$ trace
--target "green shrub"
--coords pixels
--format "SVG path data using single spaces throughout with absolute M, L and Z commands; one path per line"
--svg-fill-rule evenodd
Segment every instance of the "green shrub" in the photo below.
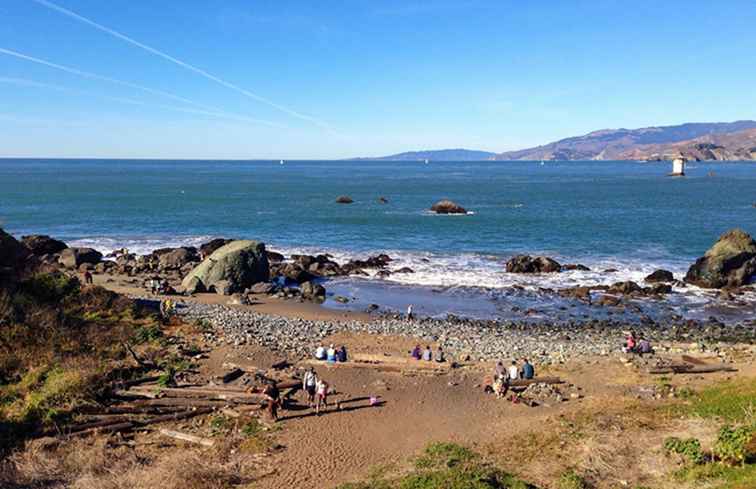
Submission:
M 667 453 L 672 453 L 680 455 L 684 458 L 686 462 L 695 465 L 703 463 L 705 459 L 704 455 L 701 449 L 701 445 L 699 440 L 695 438 L 682 439 L 675 437 L 670 437 L 664 440 L 664 448 Z
M 706 418 L 718 418 L 729 422 L 748 423 L 756 407 L 756 378 L 739 379 L 704 389 L 700 393 L 691 395 L 690 402 L 683 409 L 683 414 L 690 414 Z
M 155 324 L 146 325 L 138 327 L 134 333 L 133 342 L 136 344 L 141 344 L 151 342 L 155 342 L 159 340 L 163 337 L 162 331 L 159 325 Z
M 558 489 L 586 489 L 589 487 L 587 483 L 582 476 L 572 469 L 570 469 L 562 474 L 559 479 L 558 484 Z
M 80 290 L 80 283 L 78 279 L 74 277 L 69 277 L 62 274 L 43 273 L 37 274 L 21 283 L 20 289 L 21 293 L 39 301 L 48 303 L 53 302 L 58 302 L 70 296 L 77 294 Z
M 749 453 L 750 449 L 749 445 L 756 434 L 756 429 L 752 426 L 746 426 L 734 427 L 726 424 L 719 431 L 717 440 L 713 448 L 713 454 L 721 461 L 728 464 L 744 464 L 749 457 L 754 455 Z
M 475 456 L 473 452 L 462 446 L 452 443 L 433 443 L 427 447 L 423 455 L 415 460 L 415 464 L 417 468 L 423 469 L 445 467 L 453 467 L 462 463 L 472 460 Z
M 263 427 L 262 426 L 257 419 L 253 419 L 243 426 L 241 431 L 244 436 L 249 437 L 255 436 L 261 432 Z

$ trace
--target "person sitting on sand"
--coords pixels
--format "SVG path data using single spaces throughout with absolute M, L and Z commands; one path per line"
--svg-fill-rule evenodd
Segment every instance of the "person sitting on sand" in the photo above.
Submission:
M 521 373 L 523 379 L 533 379 L 535 374 L 533 365 L 529 363 L 528 358 L 523 358 L 524 362 L 522 366 Z
M 311 408 L 315 408 L 315 401 L 316 389 L 319 379 L 313 367 L 310 367 L 305 373 L 303 377 L 303 389 L 307 395 L 308 404 Z
M 494 377 L 504 376 L 506 374 L 506 370 L 504 366 L 502 361 L 497 361 L 494 372 Z
M 318 360 L 325 360 L 326 358 L 326 350 L 324 346 L 321 345 L 316 349 L 315 354 L 315 358 Z
M 280 392 L 275 381 L 271 381 L 266 387 L 263 392 L 267 402 L 267 410 L 270 417 L 273 421 L 278 421 L 278 410 L 281 405 Z
M 636 351 L 637 343 L 634 331 L 631 330 L 627 335 L 626 340 L 625 348 L 624 349 L 625 353 L 632 353 Z
M 330 345 L 326 353 L 326 358 L 328 362 L 336 362 L 337 358 L 336 357 L 336 350 L 333 344 L 330 344 Z
M 422 360 L 427 361 L 431 361 L 432 359 L 432 351 L 430 346 L 426 346 L 426 349 L 423 351 L 422 356 Z
M 653 353 L 653 350 L 649 341 L 645 338 L 641 338 L 639 342 L 638 343 L 637 351 L 640 355 Z
M 417 360 L 420 360 L 421 358 L 421 350 L 420 345 L 416 345 L 411 352 L 411 357 Z
M 320 414 L 321 405 L 326 410 L 327 406 L 328 384 L 322 379 L 318 379 L 318 382 L 316 386 L 317 403 L 316 406 L 316 413 Z
M 516 361 L 513 360 L 508 370 L 508 376 L 509 380 L 518 380 L 519 378 L 519 370 L 517 366 Z
M 337 358 L 338 362 L 342 363 L 347 361 L 347 352 L 346 348 L 343 344 L 337 352 Z
M 436 362 L 441 363 L 445 362 L 445 359 L 444 352 L 441 346 L 438 346 L 436 353 L 434 358 Z

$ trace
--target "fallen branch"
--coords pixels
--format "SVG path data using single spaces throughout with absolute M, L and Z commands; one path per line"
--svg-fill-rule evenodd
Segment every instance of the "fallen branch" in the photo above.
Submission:
M 730 366 L 726 365 L 693 366 L 691 365 L 670 365 L 668 366 L 659 367 L 648 370 L 650 374 L 666 374 L 670 373 L 677 374 L 696 374 L 720 372 L 737 372 L 738 370 Z

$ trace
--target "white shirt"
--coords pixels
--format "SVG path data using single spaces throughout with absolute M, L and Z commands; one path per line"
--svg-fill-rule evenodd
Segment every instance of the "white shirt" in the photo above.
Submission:
M 519 370 L 517 366 L 513 365 L 508 368 L 508 371 L 510 380 L 517 380 L 519 377 Z
M 319 346 L 316 351 L 315 356 L 316 358 L 320 359 L 325 357 L 325 349 L 323 346 Z

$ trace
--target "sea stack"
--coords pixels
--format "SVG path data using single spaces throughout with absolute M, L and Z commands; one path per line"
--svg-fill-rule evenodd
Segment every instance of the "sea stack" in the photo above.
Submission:
M 466 214 L 467 210 L 458 204 L 449 200 L 441 200 L 433 205 L 430 210 L 438 214 Z

